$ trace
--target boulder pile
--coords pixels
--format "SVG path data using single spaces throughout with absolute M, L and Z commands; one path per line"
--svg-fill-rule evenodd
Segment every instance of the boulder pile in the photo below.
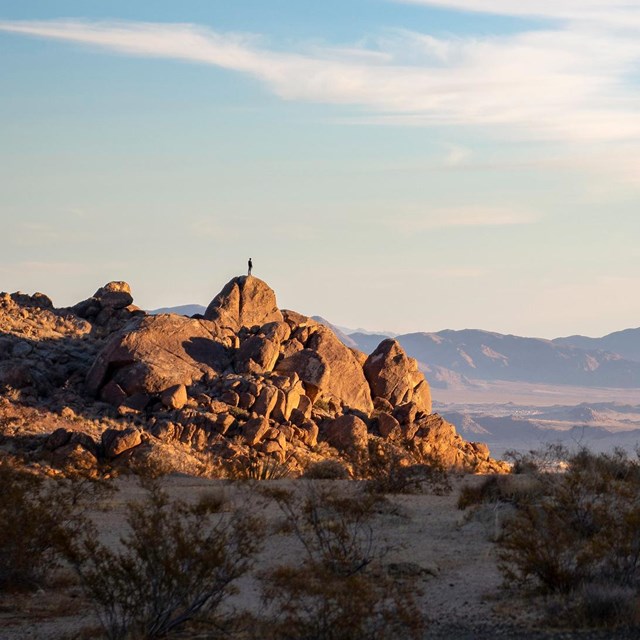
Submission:
M 135 308 L 128 284 L 121 282 L 108 283 L 88 299 L 68 309 L 56 310 L 46 296 L 0 295 L 0 321 L 9 316 L 0 333 L 0 386 L 21 390 L 23 401 L 43 403 L 53 410 L 63 403 L 74 404 L 74 413 L 95 419 L 106 416 L 110 419 L 99 440 L 78 436 L 63 427 L 48 435 L 41 448 L 54 456 L 64 450 L 78 458 L 80 448 L 98 460 L 131 459 L 132 451 L 148 452 L 154 448 L 172 446 L 221 462 L 262 457 L 303 468 L 306 461 L 326 457 L 352 459 L 374 442 L 387 442 L 438 460 L 449 467 L 485 472 L 500 470 L 504 467 L 490 458 L 487 446 L 462 440 L 453 426 L 432 412 L 430 388 L 414 359 L 408 357 L 396 340 L 384 340 L 370 356 L 346 347 L 329 328 L 297 312 L 278 309 L 275 293 L 266 283 L 252 276 L 234 277 L 211 302 L 203 316 L 191 318 L 170 314 L 151 316 Z M 29 390 L 29 377 L 36 380 L 39 376 L 50 382 Z M 34 335 L 23 336 L 31 326 Z

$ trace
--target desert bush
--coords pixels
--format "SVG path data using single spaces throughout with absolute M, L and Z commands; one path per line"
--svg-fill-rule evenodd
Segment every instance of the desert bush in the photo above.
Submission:
M 228 502 L 224 490 L 220 488 L 216 489 L 210 489 L 200 495 L 197 501 L 198 509 L 205 513 L 214 513 L 222 511 Z
M 566 469 L 563 473 L 537 472 L 541 492 L 530 500 L 520 502 L 514 516 L 506 522 L 500 552 L 502 570 L 508 581 L 518 584 L 534 583 L 545 592 L 572 592 L 589 583 L 609 584 L 637 588 L 640 584 L 640 482 L 639 461 L 619 452 L 598 455 L 582 450 L 575 454 L 565 453 Z
M 305 470 L 302 477 L 306 479 L 328 480 L 350 479 L 350 474 L 344 463 L 338 460 L 332 459 L 328 459 L 310 463 Z
M 60 563 L 62 552 L 84 524 L 83 509 L 87 501 L 96 497 L 92 490 L 99 485 L 89 482 L 80 484 L 74 480 L 54 479 L 43 477 L 15 464 L 9 459 L 0 459 L 0 520 L 3 524 L 0 528 L 0 590 L 41 587 L 49 575 Z
M 424 622 L 415 602 L 415 585 L 392 580 L 381 571 L 381 560 L 389 549 L 375 538 L 371 522 L 380 499 L 359 492 L 352 495 L 338 494 L 310 485 L 303 497 L 281 489 L 272 490 L 271 495 L 278 503 L 284 514 L 288 530 L 292 532 L 304 548 L 304 558 L 298 565 L 277 567 L 263 575 L 263 601 L 278 613 L 271 627 L 274 638 L 304 640 L 353 640 L 397 637 L 410 638 L 421 636 Z
M 570 594 L 562 594 L 552 597 L 547 603 L 547 618 L 551 624 L 558 627 L 577 628 L 584 626 L 600 628 L 623 627 L 632 627 L 640 625 L 640 604 L 637 591 L 633 588 L 607 583 L 586 583 Z
M 291 455 L 284 460 L 268 455 L 263 454 L 251 449 L 247 455 L 240 456 L 229 461 L 225 465 L 226 475 L 229 479 L 238 480 L 273 480 L 287 478 L 292 474 L 291 459 Z
M 443 495 L 452 491 L 447 469 L 437 457 L 425 455 L 409 441 L 395 443 L 377 439 L 370 439 L 366 450 L 359 452 L 354 461 L 354 474 L 358 477 L 366 480 L 366 488 L 370 493 L 392 494 L 428 491 L 437 495 Z
M 306 564 L 300 567 L 280 567 L 271 572 L 267 580 L 264 596 L 266 602 L 276 604 L 280 615 L 271 627 L 272 637 L 281 640 L 384 640 L 390 638 L 421 638 L 424 625 L 424 621 L 415 601 L 415 589 L 412 585 L 392 580 L 384 575 L 370 575 L 364 572 L 345 576 L 337 576 L 325 567 Z
M 325 412 L 331 411 L 331 406 L 328 400 L 319 396 L 314 402 L 313 407 L 318 410 Z
M 519 475 L 492 474 L 478 480 L 474 478 L 461 487 L 457 504 L 458 508 L 462 510 L 475 505 L 490 503 L 510 503 L 516 505 L 524 501 L 530 501 L 541 492 L 540 484 L 535 477 L 526 477 Z
M 565 469 L 570 453 L 566 447 L 560 444 L 555 443 L 551 443 L 538 450 L 531 450 L 525 453 L 512 450 L 506 451 L 504 456 L 506 460 L 510 461 L 512 465 L 511 472 L 514 474 L 529 474 L 554 473 Z
M 68 555 L 109 639 L 158 637 L 176 629 L 199 614 L 207 612 L 213 615 L 222 603 L 233 591 L 233 583 L 248 571 L 263 539 L 263 527 L 259 520 L 240 508 L 228 513 L 218 512 L 221 504 L 219 500 L 201 500 L 193 505 L 177 500 L 171 501 L 156 481 L 146 481 L 144 485 L 147 491 L 145 501 L 129 504 L 127 517 L 128 531 L 120 540 L 120 548 L 114 551 L 100 542 L 95 530 L 87 530 Z

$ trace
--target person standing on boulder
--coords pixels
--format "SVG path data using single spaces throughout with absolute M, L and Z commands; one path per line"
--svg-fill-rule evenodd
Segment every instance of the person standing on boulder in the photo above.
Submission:
M 251 276 L 252 268 L 253 267 L 252 260 L 253 259 L 249 258 L 248 263 L 248 276 Z

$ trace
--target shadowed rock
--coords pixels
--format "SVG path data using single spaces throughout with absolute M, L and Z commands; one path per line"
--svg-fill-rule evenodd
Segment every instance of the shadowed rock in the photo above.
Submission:
M 108 381 L 113 381 L 129 396 L 139 392 L 154 394 L 162 392 L 172 386 L 181 384 L 187 386 L 200 379 L 207 373 L 215 375 L 225 370 L 230 365 L 227 350 L 217 333 L 217 327 L 210 322 L 173 315 L 161 315 L 144 317 L 135 328 L 117 333 L 100 353 L 90 370 L 87 379 L 88 390 L 95 395 Z

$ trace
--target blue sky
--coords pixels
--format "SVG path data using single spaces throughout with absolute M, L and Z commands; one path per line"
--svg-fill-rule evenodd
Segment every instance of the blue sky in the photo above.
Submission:
M 0 290 L 46 291 L 59 306 L 84 298 L 109 279 L 129 280 L 137 304 L 146 308 L 194 302 L 206 304 L 230 277 L 244 272 L 247 258 L 253 256 L 256 274 L 276 289 L 280 306 L 323 315 L 337 324 L 405 332 L 468 327 L 547 337 L 577 333 L 597 335 L 640 324 L 640 216 L 640 67 L 640 0 L 331 0 L 320 3 L 288 0 L 151 2 L 47 1 L 0 2 L 0 231 L 4 241 L 0 261 Z

